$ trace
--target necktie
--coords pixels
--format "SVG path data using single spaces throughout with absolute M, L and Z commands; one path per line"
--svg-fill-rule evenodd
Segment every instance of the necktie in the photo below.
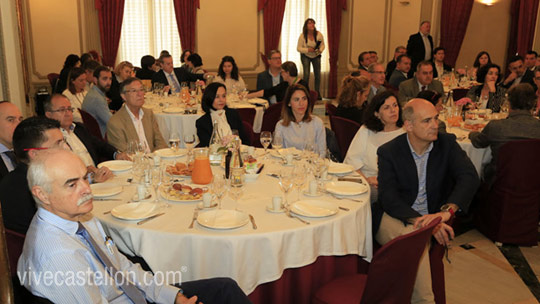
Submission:
M 89 246 L 92 251 L 109 272 L 110 275 L 114 278 L 117 283 L 122 282 L 119 287 L 123 290 L 128 297 L 136 304 L 145 304 L 147 303 L 143 294 L 133 283 L 129 281 L 129 278 L 126 278 L 123 273 L 117 270 L 108 257 L 100 248 L 95 241 L 90 235 L 84 226 L 79 222 L 78 223 L 79 226 L 76 234 L 81 236 L 85 240 L 86 240 Z
M 179 85 L 175 78 L 174 76 L 173 78 L 173 74 L 169 74 L 170 81 L 172 85 L 172 89 L 173 89 L 172 91 L 176 93 L 180 91 L 179 89 Z
M 425 91 L 427 87 L 426 86 L 422 86 L 421 91 Z
M 4 154 L 9 158 L 11 162 L 14 167 L 16 166 L 17 162 L 15 154 L 12 150 L 9 150 L 2 153 Z

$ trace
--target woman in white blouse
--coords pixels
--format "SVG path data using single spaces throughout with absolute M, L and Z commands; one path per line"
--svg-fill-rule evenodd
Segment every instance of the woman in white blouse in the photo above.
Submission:
M 377 178 L 378 174 L 377 155 L 377 149 L 382 145 L 386 143 L 405 132 L 402 128 L 403 124 L 402 117 L 402 109 L 396 97 L 390 90 L 379 93 L 373 97 L 364 114 L 364 123 L 358 131 L 352 141 L 346 156 L 344 162 L 351 165 L 367 180 L 371 187 L 371 195 L 372 201 L 377 198 L 377 189 L 378 185 Z
M 61 93 L 68 98 L 71 103 L 71 107 L 75 109 L 73 112 L 73 121 L 82 123 L 82 118 L 78 109 L 82 108 L 82 104 L 87 93 L 86 89 L 85 91 L 87 81 L 86 80 L 86 74 L 84 69 L 80 67 L 74 67 L 71 71 L 68 77 L 68 84 L 67 89 Z
M 325 48 L 324 39 L 322 34 L 316 30 L 314 20 L 308 17 L 303 26 L 303 31 L 298 40 L 297 50 L 301 55 L 301 60 L 303 67 L 303 78 L 305 82 L 309 84 L 310 70 L 310 64 L 313 65 L 315 80 L 315 90 L 319 95 L 320 99 L 320 83 L 321 61 L 321 54 Z
M 224 83 L 229 93 L 240 92 L 247 88 L 245 83 L 242 77 L 240 76 L 238 68 L 233 57 L 231 56 L 224 56 L 222 59 L 218 69 L 218 75 L 215 79 L 214 82 Z
M 307 142 L 313 144 L 314 152 L 319 154 L 320 156 L 324 156 L 326 152 L 326 135 L 325 128 L 321 119 L 311 114 L 313 107 L 314 101 L 310 101 L 310 95 L 305 86 L 298 84 L 294 84 L 289 87 L 282 103 L 281 119 L 276 125 L 275 132 L 276 136 L 280 135 L 283 140 L 283 148 L 294 147 L 298 149 L 303 150 Z

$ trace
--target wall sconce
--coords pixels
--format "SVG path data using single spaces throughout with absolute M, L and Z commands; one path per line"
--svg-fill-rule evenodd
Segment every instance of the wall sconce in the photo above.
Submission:
M 398 2 L 402 5 L 409 5 L 410 3 L 410 1 L 404 0 Z
M 497 2 L 497 0 L 480 0 L 478 1 L 488 7 L 491 6 Z

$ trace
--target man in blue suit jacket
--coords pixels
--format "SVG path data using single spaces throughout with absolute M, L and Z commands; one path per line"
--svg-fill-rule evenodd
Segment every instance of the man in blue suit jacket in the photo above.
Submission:
M 269 64 L 269 69 L 258 74 L 257 77 L 257 91 L 271 88 L 275 86 L 284 81 L 283 77 L 281 75 L 281 63 L 282 65 L 281 56 L 281 52 L 278 50 L 272 50 L 268 58 Z M 282 100 L 276 100 L 276 96 L 274 95 L 267 98 L 270 104 L 274 104 Z
M 432 104 L 422 99 L 413 99 L 403 109 L 404 128 L 407 133 L 400 136 L 380 147 L 377 152 L 379 172 L 378 176 L 379 190 L 378 200 L 372 207 L 375 238 L 379 243 L 384 244 L 398 236 L 408 233 L 419 227 L 425 226 L 437 217 L 441 217 L 442 222 L 434 231 L 434 237 L 440 244 L 448 245 L 454 236 L 453 229 L 445 223 L 459 210 L 466 212 L 480 182 L 474 166 L 463 150 L 459 146 L 454 135 L 438 133 L 438 112 Z M 426 249 L 420 262 L 411 303 L 434 303 L 431 281 L 431 276 L 427 243 Z

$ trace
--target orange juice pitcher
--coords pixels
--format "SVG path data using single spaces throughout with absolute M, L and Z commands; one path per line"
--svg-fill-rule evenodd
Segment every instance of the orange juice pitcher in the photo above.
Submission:
M 213 177 L 211 169 L 210 164 L 208 153 L 208 148 L 195 148 L 193 154 L 194 152 L 194 165 L 192 173 L 192 182 L 196 184 L 206 185 L 211 182 Z

